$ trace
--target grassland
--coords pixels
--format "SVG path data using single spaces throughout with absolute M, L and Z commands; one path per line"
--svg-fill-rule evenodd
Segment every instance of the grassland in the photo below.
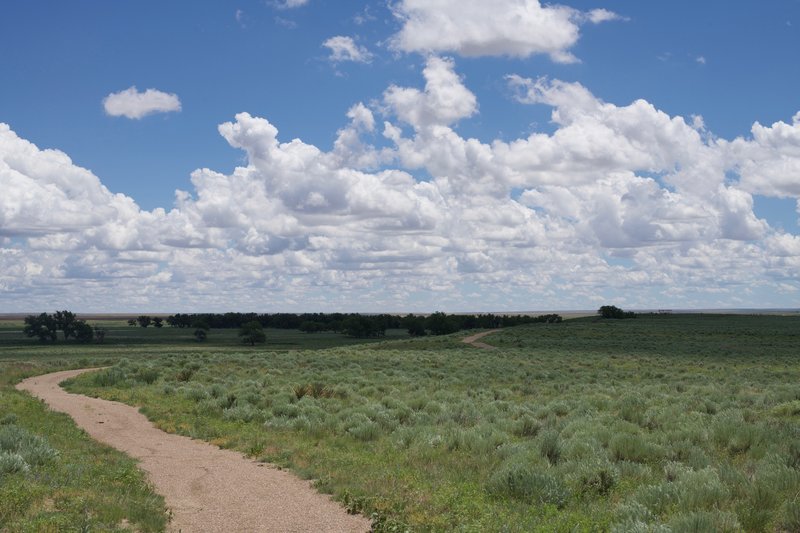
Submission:
M 69 386 L 74 390 L 139 405 L 161 428 L 207 440 L 295 470 L 354 509 L 372 515 L 377 530 L 450 531 L 800 531 L 800 321 L 799 317 L 667 315 L 620 321 L 579 320 L 509 329 L 486 338 L 500 349 L 484 352 L 460 344 L 458 336 L 295 351 L 191 344 L 106 346 L 116 362 L 108 371 L 80 378 Z
M 14 389 L 14 384 L 31 375 L 72 368 L 113 365 L 123 361 L 156 360 L 162 353 L 183 354 L 193 358 L 202 353 L 248 352 L 250 348 L 241 346 L 235 330 L 212 330 L 206 343 L 198 343 L 188 330 L 128 327 L 123 321 L 103 321 L 99 323 L 109 331 L 103 344 L 79 344 L 62 340 L 54 344 L 43 344 L 22 335 L 22 320 L 0 320 L 0 531 L 62 532 L 67 531 L 164 531 L 168 516 L 162 498 L 154 493 L 132 459 L 95 442 L 78 429 L 67 416 L 51 412 L 39 401 Z M 268 330 L 268 344 L 257 349 L 281 350 L 349 345 L 359 342 L 340 335 L 325 333 L 307 335 L 296 331 Z M 388 332 L 394 336 L 404 336 L 402 332 Z

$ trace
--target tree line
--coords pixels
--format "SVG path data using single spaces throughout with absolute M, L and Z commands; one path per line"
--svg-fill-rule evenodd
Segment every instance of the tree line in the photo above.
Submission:
M 349 336 L 363 338 L 384 336 L 387 329 L 406 329 L 411 336 L 442 335 L 470 329 L 507 327 L 532 323 L 557 323 L 562 321 L 562 317 L 556 314 L 537 315 L 453 314 L 438 312 L 426 316 L 410 314 L 405 316 L 386 314 L 369 315 L 353 313 L 282 313 L 266 314 L 229 312 L 220 314 L 216 313 L 187 314 L 181 313 L 170 315 L 164 320 L 159 317 L 151 317 L 144 315 L 128 321 L 130 325 L 162 327 L 164 321 L 169 327 L 202 329 L 206 331 L 210 329 L 234 329 L 253 322 L 260 324 L 262 328 L 291 329 L 311 333 L 326 331 L 342 333 Z

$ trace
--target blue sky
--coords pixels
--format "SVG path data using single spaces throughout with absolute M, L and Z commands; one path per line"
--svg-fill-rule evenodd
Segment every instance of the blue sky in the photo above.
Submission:
M 0 5 L 0 123 L 7 124 L 0 162 L 0 311 L 36 310 L 55 302 L 83 311 L 272 310 L 488 310 L 593 308 L 608 301 L 630 307 L 799 307 L 800 73 L 795 65 L 800 43 L 800 1 L 730 2 L 572 2 L 545 6 L 534 0 L 443 2 L 277 1 L 236 2 L 17 2 Z M 172 100 L 173 110 L 150 111 L 123 97 L 131 87 Z M 257 155 L 275 139 L 269 128 L 277 128 L 279 145 L 260 163 Z M 525 25 L 514 27 L 507 15 L 520 12 Z M 115 94 L 123 112 L 103 105 Z

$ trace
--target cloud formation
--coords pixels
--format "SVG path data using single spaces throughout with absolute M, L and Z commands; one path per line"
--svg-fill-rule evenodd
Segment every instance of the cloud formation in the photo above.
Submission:
M 275 6 L 281 9 L 291 9 L 303 6 L 307 4 L 309 0 L 282 0 L 274 2 Z
M 126 309 L 196 309 L 229 309 L 232 301 L 242 309 L 463 310 L 554 308 L 591 308 L 616 293 L 629 306 L 694 306 L 699 302 L 731 306 L 751 300 L 753 291 L 769 295 L 773 305 L 800 286 L 800 237 L 771 227 L 753 212 L 753 194 L 800 200 L 800 113 L 789 122 L 753 126 L 750 136 L 725 141 L 708 133 L 699 117 L 670 116 L 643 99 L 622 106 L 602 101 L 581 84 L 511 74 L 506 78 L 523 114 L 530 105 L 549 107 L 553 133 L 535 131 L 523 138 L 486 142 L 458 134 L 457 125 L 479 113 L 479 103 L 450 59 L 431 56 L 424 65 L 422 88 L 389 86 L 377 101 L 352 105 L 330 151 L 297 139 L 285 141 L 270 120 L 241 112 L 218 129 L 230 146 L 247 154 L 243 165 L 228 173 L 203 168 L 192 173 L 190 190 L 178 191 L 172 209 L 141 210 L 131 198 L 108 191 L 94 174 L 77 166 L 62 151 L 41 149 L 0 125 L 0 182 L 7 185 L 0 199 L 0 291 L 6 301 L 45 308 L 61 285 L 78 286 L 71 307 L 90 309 L 92 302 L 126 302 Z
M 402 23 L 401 29 L 390 41 L 392 47 L 398 51 L 429 53 L 455 53 L 466 57 L 489 56 L 503 56 L 526 57 L 536 54 L 546 54 L 557 63 L 572 63 L 578 60 L 569 50 L 579 39 L 581 24 L 587 21 L 596 24 L 622 18 L 612 12 L 604 9 L 583 12 L 561 5 L 543 5 L 537 0 L 505 0 L 490 2 L 479 0 L 400 0 L 393 8 L 396 16 Z
M 103 105 L 106 113 L 111 116 L 122 116 L 132 119 L 139 119 L 155 113 L 181 112 L 181 102 L 176 94 L 163 92 L 155 89 L 148 89 L 142 92 L 137 91 L 135 85 L 125 90 L 107 95 L 103 100 Z
M 341 62 L 345 61 L 365 63 L 371 62 L 373 55 L 366 47 L 357 45 L 351 36 L 335 36 L 326 40 L 322 45 L 330 50 L 330 54 L 329 59 L 333 62 Z

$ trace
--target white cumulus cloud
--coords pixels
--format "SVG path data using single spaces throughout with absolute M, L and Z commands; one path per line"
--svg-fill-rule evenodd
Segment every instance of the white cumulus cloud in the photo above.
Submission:
M 330 50 L 330 54 L 329 59 L 334 62 L 342 62 L 347 61 L 364 63 L 368 63 L 372 60 L 373 55 L 366 47 L 357 45 L 352 37 L 346 36 L 335 36 L 326 40 L 322 45 Z
M 558 63 L 570 63 L 578 60 L 568 51 L 579 40 L 581 23 L 589 21 L 595 24 L 620 18 L 613 12 L 600 8 L 586 13 L 565 6 L 542 4 L 537 0 L 500 0 L 492 2 L 481 0 L 401 0 L 393 6 L 395 14 L 402 23 L 402 28 L 391 40 L 391 46 L 397 50 L 409 52 L 438 53 L 445 52 L 468 56 L 495 56 L 500 55 L 527 57 L 536 54 L 546 54 Z
M 142 92 L 138 91 L 134 85 L 125 90 L 107 95 L 103 100 L 103 105 L 106 113 L 111 116 L 122 116 L 132 119 L 139 119 L 145 116 L 156 113 L 177 112 L 181 110 L 181 103 L 179 98 L 176 94 L 163 92 L 152 88 Z

